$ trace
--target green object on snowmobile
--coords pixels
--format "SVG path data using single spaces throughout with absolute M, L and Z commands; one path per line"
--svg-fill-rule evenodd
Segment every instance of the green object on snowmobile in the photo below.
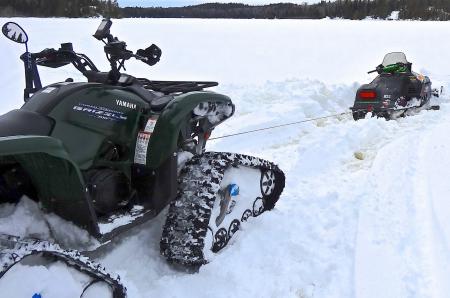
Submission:
M 407 67 L 404 65 L 396 64 L 392 64 L 384 67 L 382 71 L 384 73 L 404 73 L 408 71 Z

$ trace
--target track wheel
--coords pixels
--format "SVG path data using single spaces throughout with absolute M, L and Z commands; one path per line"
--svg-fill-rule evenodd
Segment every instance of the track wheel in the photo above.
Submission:
M 261 186 L 261 193 L 264 197 L 268 197 L 271 196 L 275 188 L 275 175 L 273 171 L 272 170 L 268 170 L 261 173 L 260 188 Z
M 228 237 L 230 238 L 239 230 L 240 226 L 240 221 L 236 219 L 234 219 L 231 223 L 228 230 Z
M 220 228 L 216 233 L 214 236 L 214 242 L 212 247 L 212 251 L 214 252 L 218 252 L 219 251 L 227 245 L 228 239 L 228 231 L 224 228 Z
M 253 216 L 253 214 L 251 210 L 250 209 L 246 209 L 248 210 L 245 210 L 241 218 L 241 221 L 244 222 L 248 220 L 249 218 Z

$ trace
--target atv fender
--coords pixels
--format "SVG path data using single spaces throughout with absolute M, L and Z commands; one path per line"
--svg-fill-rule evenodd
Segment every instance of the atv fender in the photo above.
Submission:
M 212 92 L 202 91 L 197 92 L 192 92 L 178 96 L 167 106 L 160 116 L 157 122 L 148 146 L 147 165 L 154 169 L 158 168 L 176 149 L 180 130 L 181 130 L 186 123 L 186 119 L 197 105 L 203 102 L 222 102 L 224 103 L 231 102 L 230 98 L 224 95 Z
M 18 162 L 30 178 L 35 189 L 40 203 L 44 210 L 52 212 L 65 219 L 74 223 L 94 235 L 99 235 L 96 216 L 91 201 L 90 201 L 82 175 L 78 167 L 70 158 L 61 141 L 55 138 L 44 136 L 11 136 L 0 138 L 0 165 L 5 163 Z

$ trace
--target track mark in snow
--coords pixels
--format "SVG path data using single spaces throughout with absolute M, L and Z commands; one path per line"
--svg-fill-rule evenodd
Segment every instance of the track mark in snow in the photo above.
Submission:
M 447 280 L 450 272 L 447 234 L 443 235 L 442 223 L 436 215 L 436 209 L 445 214 L 447 220 L 450 215 L 450 204 L 441 200 L 448 197 L 449 189 L 447 180 L 449 165 L 450 139 L 447 135 L 450 128 L 448 116 L 444 124 L 428 126 L 427 130 L 400 138 L 379 151 L 369 175 L 370 186 L 361 208 L 355 259 L 355 297 L 448 297 L 449 290 Z M 444 191 L 436 191 L 436 184 L 440 185 Z M 439 160 L 443 160 L 444 165 Z

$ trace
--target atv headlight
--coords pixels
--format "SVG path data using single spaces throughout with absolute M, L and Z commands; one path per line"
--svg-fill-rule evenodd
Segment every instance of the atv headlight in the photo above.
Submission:
M 198 116 L 206 116 L 211 110 L 211 104 L 207 102 L 203 102 L 201 103 L 200 103 L 194 108 L 193 113 Z

